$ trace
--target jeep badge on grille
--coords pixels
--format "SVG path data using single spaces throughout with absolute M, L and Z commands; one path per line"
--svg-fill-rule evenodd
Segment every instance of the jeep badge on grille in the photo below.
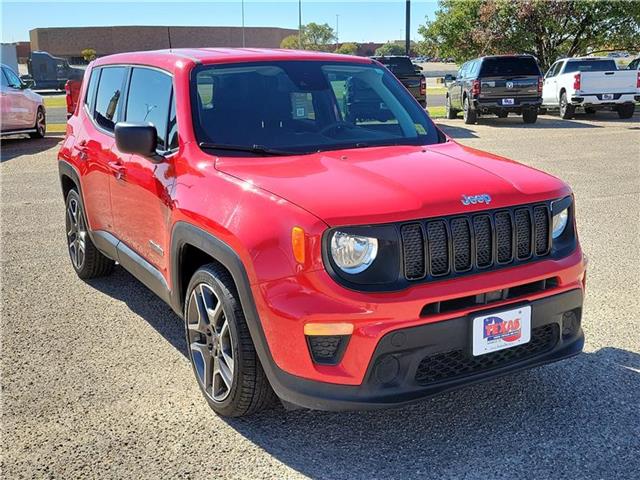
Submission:
M 478 195 L 474 195 L 470 196 L 462 195 L 461 204 L 466 205 L 481 203 L 484 203 L 488 205 L 491 201 L 490 195 L 486 194 L 480 194 Z

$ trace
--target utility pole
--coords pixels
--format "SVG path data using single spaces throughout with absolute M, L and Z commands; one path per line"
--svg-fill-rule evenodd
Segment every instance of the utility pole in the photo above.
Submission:
M 242 46 L 243 48 L 246 46 L 245 41 L 245 19 L 244 4 L 244 0 L 242 0 L 241 4 L 242 18 Z
M 302 48 L 302 21 L 301 2 L 303 0 L 299 0 L 299 13 L 299 29 L 298 40 L 298 44 L 300 51 Z
M 410 41 L 410 0 L 406 0 L 406 34 L 405 47 L 406 55 L 410 57 L 410 46 L 411 48 Z

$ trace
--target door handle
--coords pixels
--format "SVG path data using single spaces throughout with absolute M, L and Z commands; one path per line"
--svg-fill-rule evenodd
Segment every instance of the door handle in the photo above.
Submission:
M 108 166 L 114 175 L 117 181 L 123 179 L 126 170 L 123 164 L 117 161 L 111 161 L 113 162 L 108 162 Z

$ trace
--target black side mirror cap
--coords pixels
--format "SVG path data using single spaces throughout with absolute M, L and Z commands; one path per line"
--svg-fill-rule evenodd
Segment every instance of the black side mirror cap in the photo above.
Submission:
M 123 153 L 127 153 L 150 157 L 154 160 L 159 156 L 156 154 L 157 144 L 157 131 L 155 126 L 150 123 L 138 123 L 118 122 L 115 126 L 115 139 L 118 150 Z
M 447 82 L 453 81 L 457 78 L 456 77 L 450 74 L 446 74 L 444 77 L 444 81 Z

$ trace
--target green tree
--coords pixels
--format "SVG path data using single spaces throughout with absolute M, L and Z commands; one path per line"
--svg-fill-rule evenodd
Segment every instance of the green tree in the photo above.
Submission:
M 354 43 L 344 43 L 334 51 L 336 52 L 334 53 L 352 55 L 356 55 L 358 50 L 358 45 Z
M 387 42 L 375 51 L 375 55 L 380 56 L 386 55 L 384 56 L 405 55 L 405 47 L 397 43 L 391 42 Z
M 81 51 L 81 55 L 82 55 L 85 61 L 89 62 L 95 60 L 96 58 L 97 53 L 95 49 L 91 48 L 86 48 Z
M 331 51 L 336 38 L 333 29 L 327 24 L 318 24 L 312 22 L 302 27 L 302 49 L 320 51 Z M 296 49 L 300 48 L 298 35 L 291 35 L 282 39 L 281 48 Z
M 528 53 L 537 57 L 545 69 L 559 57 L 574 56 L 606 51 L 636 49 L 640 42 L 640 2 L 632 0 L 608 1 L 576 0 L 525 0 L 514 2 L 507 0 L 441 0 L 435 19 L 418 28 L 423 39 L 418 48 L 420 53 L 444 57 L 453 57 L 458 63 L 482 55 L 517 53 Z

